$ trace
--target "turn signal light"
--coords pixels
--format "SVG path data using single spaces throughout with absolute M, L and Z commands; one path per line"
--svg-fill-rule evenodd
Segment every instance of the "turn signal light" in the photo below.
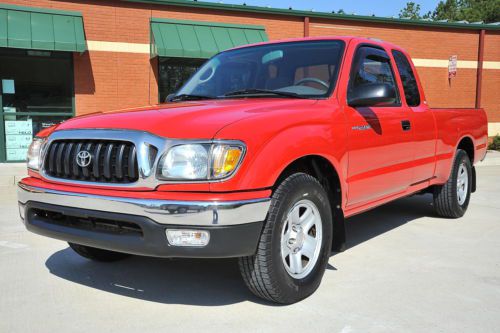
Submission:
M 241 147 L 237 147 L 226 145 L 219 145 L 214 148 L 213 155 L 213 163 L 212 167 L 213 173 L 213 178 L 223 178 L 232 173 L 237 167 L 239 163 L 242 153 Z

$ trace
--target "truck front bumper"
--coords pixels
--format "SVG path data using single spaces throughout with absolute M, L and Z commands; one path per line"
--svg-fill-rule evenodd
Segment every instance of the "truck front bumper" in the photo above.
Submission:
M 96 195 L 47 189 L 18 183 L 18 196 L 20 216 L 28 230 L 38 234 L 74 243 L 108 250 L 147 256 L 164 257 L 191 257 L 202 258 L 235 257 L 250 255 L 255 253 L 260 233 L 270 205 L 270 198 L 238 201 L 182 201 L 132 198 Z M 166 229 L 179 229 L 208 231 L 210 236 L 208 244 L 204 246 L 174 246 L 168 243 Z

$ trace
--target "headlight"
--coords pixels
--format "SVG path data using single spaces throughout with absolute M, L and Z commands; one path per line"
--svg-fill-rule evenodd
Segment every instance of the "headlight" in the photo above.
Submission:
M 200 180 L 221 179 L 229 177 L 236 170 L 240 163 L 244 152 L 244 147 L 242 143 L 229 143 L 199 144 L 188 144 L 178 145 L 171 148 L 161 157 L 158 167 L 158 178 L 166 180 Z
M 42 148 L 45 141 L 45 139 L 35 137 L 30 145 L 28 149 L 27 158 L 27 164 L 28 168 L 35 170 L 39 170 L 41 162 L 41 158 Z
M 160 165 L 161 176 L 167 179 L 181 179 L 198 180 L 207 178 L 208 172 L 208 152 L 207 147 L 199 144 L 187 144 L 172 147 L 167 154 L 163 156 Z

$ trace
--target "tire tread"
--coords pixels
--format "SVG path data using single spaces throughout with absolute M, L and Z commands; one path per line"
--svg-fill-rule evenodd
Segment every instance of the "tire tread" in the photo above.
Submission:
M 470 161 L 467 154 L 464 150 L 458 149 L 453 164 L 451 174 L 447 182 L 440 186 L 436 186 L 434 192 L 434 206 L 437 214 L 442 217 L 453 218 L 458 218 L 464 215 L 464 210 L 458 204 L 456 197 L 456 180 L 456 175 L 461 162 L 465 158 L 470 167 Z
M 243 257 L 239 259 L 239 265 L 241 273 L 245 283 L 252 293 L 257 296 L 273 302 L 282 303 L 288 303 L 286 296 L 277 284 L 273 283 L 271 276 L 273 275 L 271 263 L 271 246 L 273 225 L 269 223 L 265 223 L 257 248 L 256 254 L 252 256 Z M 274 194 L 266 221 L 270 220 L 274 221 L 287 192 L 292 188 L 298 188 L 310 182 L 316 183 L 321 186 L 317 179 L 305 173 L 296 173 L 287 178 L 279 185 Z

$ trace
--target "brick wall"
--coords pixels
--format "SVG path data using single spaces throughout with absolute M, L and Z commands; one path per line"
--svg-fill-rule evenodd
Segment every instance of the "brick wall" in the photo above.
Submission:
M 487 110 L 489 122 L 500 122 L 500 98 L 499 94 L 500 88 L 500 70 L 498 69 L 483 70 L 482 92 L 481 105 Z M 485 36 L 484 61 L 500 61 L 500 33 L 487 32 Z
M 83 14 L 86 37 L 88 41 L 96 41 L 149 44 L 150 40 L 150 17 L 230 23 L 264 25 L 271 40 L 298 37 L 302 37 L 304 32 L 303 18 L 263 14 L 157 5 L 119 1 L 70 1 L 26 0 L 3 0 L 3 2 L 27 6 L 79 11 Z M 74 55 L 75 73 L 75 90 L 77 114 L 83 114 L 105 110 L 127 108 L 147 104 L 158 103 L 157 71 L 157 59 L 149 59 L 149 54 L 137 53 L 92 51 Z M 378 38 L 404 47 L 413 58 L 424 59 L 446 60 L 452 55 L 458 55 L 459 61 L 477 61 L 478 54 L 479 32 L 470 30 L 420 27 L 343 21 L 311 18 L 309 28 L 310 36 L 349 35 Z M 475 103 L 476 69 L 459 68 L 457 77 L 449 81 L 446 68 L 438 67 L 417 67 L 424 87 L 429 105 L 436 107 L 473 107 Z M 500 74 L 498 69 L 484 69 L 482 104 L 486 109 L 491 122 L 500 122 L 500 105 L 497 91 L 500 84 Z M 500 33 L 488 31 L 485 38 L 485 61 L 500 61 Z

